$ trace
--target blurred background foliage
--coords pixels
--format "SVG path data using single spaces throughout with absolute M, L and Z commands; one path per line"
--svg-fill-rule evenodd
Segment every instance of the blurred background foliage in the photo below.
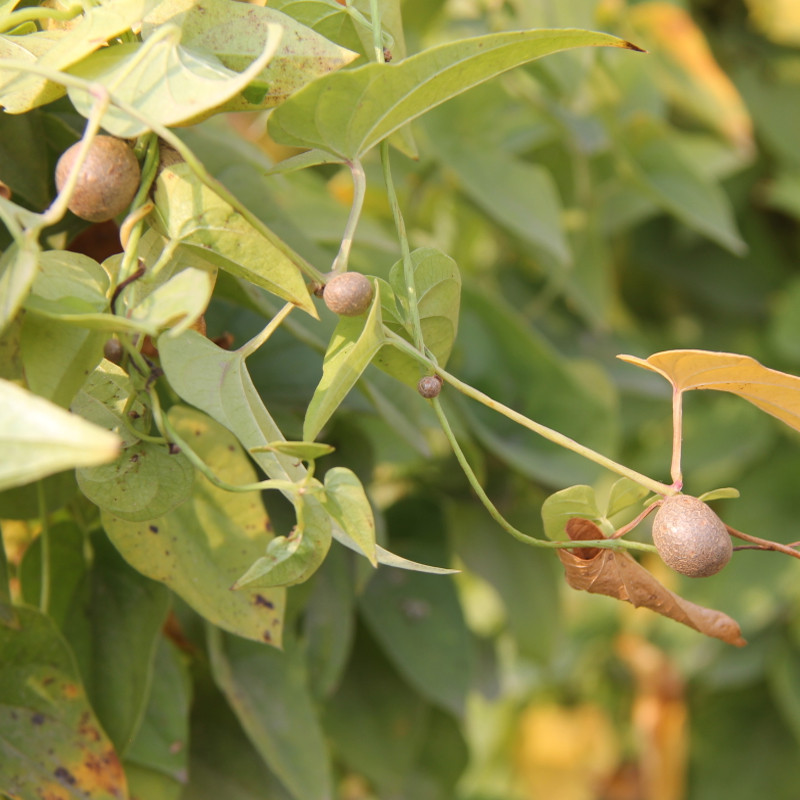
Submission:
M 643 610 L 568 589 L 555 554 L 525 547 L 499 530 L 473 495 L 425 403 L 372 367 L 319 438 L 338 448 L 317 467 L 348 466 L 368 485 L 382 534 L 392 550 L 415 560 L 462 567 L 456 579 L 382 569 L 375 573 L 337 546 L 312 580 L 290 591 L 285 655 L 223 634 L 210 643 L 211 660 L 202 655 L 203 632 L 194 613 L 178 603 L 171 637 L 183 650 L 164 649 L 158 674 L 182 687 L 190 670 L 194 681 L 189 775 L 173 771 L 170 785 L 142 770 L 142 798 L 311 800 L 332 777 L 339 800 L 750 800 L 755 796 L 794 800 L 800 795 L 800 583 L 797 562 L 774 553 L 740 552 L 720 575 L 697 582 L 672 574 L 655 558 L 644 562 L 670 589 L 736 617 L 750 645 L 738 650 Z M 397 3 L 384 3 L 397 57 L 454 38 L 516 28 L 577 27 L 608 31 L 646 48 L 648 55 L 586 49 L 555 55 L 470 92 L 427 115 L 398 143 L 417 160 L 394 150 L 393 167 L 412 247 L 435 246 L 454 256 L 465 280 L 460 330 L 448 370 L 495 398 L 656 479 L 668 481 L 672 433 L 668 384 L 614 358 L 676 348 L 714 349 L 749 354 L 771 367 L 800 374 L 800 6 L 790 0 L 644 0 L 404 0 L 401 39 Z M 735 397 L 692 392 L 685 401 L 684 473 L 689 494 L 735 485 L 742 497 L 715 504 L 727 524 L 782 543 L 796 541 L 800 445 L 795 434 Z M 349 172 L 332 165 L 270 178 L 264 169 L 290 154 L 267 139 L 263 115 L 210 120 L 182 133 L 203 162 L 297 251 L 323 270 L 336 254 L 352 196 Z M 581 482 L 607 493 L 613 477 L 446 390 L 442 397 L 469 457 L 493 501 L 518 528 L 542 537 L 540 505 L 551 492 Z M 326 312 L 321 324 L 292 317 L 248 363 L 254 382 L 288 438 L 298 438 L 335 319 Z M 368 160 L 369 192 L 352 253 L 351 267 L 384 277 L 399 255 L 376 152 Z M 244 342 L 277 307 L 221 276 L 207 317 L 209 334 Z M 162 708 L 165 717 L 186 715 L 187 693 L 174 690 Z M 270 495 L 264 499 L 277 528 L 291 513 Z M 279 0 L 269 4 L 293 14 L 302 3 Z

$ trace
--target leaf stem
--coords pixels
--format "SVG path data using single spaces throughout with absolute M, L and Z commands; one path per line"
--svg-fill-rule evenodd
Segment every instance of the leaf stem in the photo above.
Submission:
M 347 270 L 351 250 L 355 232 L 362 210 L 366 192 L 366 175 L 360 160 L 356 159 L 351 162 L 347 162 L 352 177 L 354 193 L 350 212 L 342 239 L 339 251 L 332 265 L 331 273 L 341 273 Z
M 471 467 L 453 432 L 438 398 L 433 398 L 431 401 L 439 422 L 469 483 L 492 518 L 507 532 L 520 542 L 530 546 L 548 549 L 561 549 L 579 547 L 596 547 L 602 549 L 615 549 L 636 550 L 648 552 L 656 552 L 654 546 L 643 543 L 617 539 L 607 539 L 588 541 L 560 541 L 540 539 L 524 533 L 508 522 L 489 498 Z
M 682 458 L 682 392 L 677 386 L 673 384 L 672 408 L 673 428 L 673 438 L 671 468 L 671 476 L 674 486 L 679 492 L 683 485 L 681 462 Z
M 275 315 L 260 333 L 240 347 L 237 352 L 242 354 L 243 358 L 247 358 L 266 342 L 274 332 L 282 323 L 295 307 L 293 303 L 287 302 Z

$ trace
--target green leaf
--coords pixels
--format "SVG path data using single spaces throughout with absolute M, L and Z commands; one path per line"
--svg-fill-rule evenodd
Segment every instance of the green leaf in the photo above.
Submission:
M 130 797 L 135 798 L 147 798 L 147 800 L 180 800 L 183 795 L 183 787 L 182 783 L 160 772 L 125 760 L 124 765 L 129 787 Z
M 176 338 L 162 335 L 157 341 L 162 365 L 170 384 L 182 399 L 204 411 L 235 434 L 244 447 L 251 451 L 254 459 L 270 478 L 301 481 L 306 473 L 305 468 L 292 457 L 276 452 L 272 448 L 265 450 L 258 449 L 282 439 L 283 435 L 261 400 L 245 365 L 245 351 L 225 351 L 195 331 L 187 331 Z
M 395 64 L 371 64 L 327 76 L 302 90 L 273 112 L 268 129 L 274 139 L 282 144 L 326 150 L 347 160 L 358 158 L 380 141 L 426 111 L 480 83 L 518 66 L 548 54 L 579 46 L 611 46 L 633 48 L 629 43 L 610 35 L 577 30 L 564 29 L 498 33 L 449 43 L 431 48 Z
M 106 532 L 127 561 L 140 572 L 167 585 L 210 622 L 239 635 L 279 646 L 281 641 L 285 593 L 280 589 L 230 591 L 231 585 L 264 551 L 272 537 L 268 530 L 268 519 L 258 492 L 233 493 L 217 488 L 201 475 L 196 475 L 191 498 L 166 515 L 143 523 L 125 521 L 103 511 L 102 519 Z M 180 435 L 192 443 L 192 447 L 217 476 L 233 484 L 246 484 L 256 481 L 255 472 L 233 436 L 198 411 L 175 405 L 169 412 L 169 419 Z
M 298 258 L 277 238 L 270 240 L 256 230 L 236 211 L 207 187 L 198 184 L 186 164 L 177 164 L 159 174 L 154 197 L 156 206 L 152 219 L 154 225 L 162 234 L 198 251 L 203 258 L 236 276 L 241 277 L 296 305 L 316 317 L 315 309 L 298 266 Z
M 414 273 L 414 286 L 417 297 L 417 305 L 424 343 L 443 368 L 447 364 L 457 333 L 460 307 L 461 277 L 456 263 L 446 254 L 433 248 L 422 248 L 412 252 L 411 256 Z M 384 322 L 390 329 L 412 342 L 413 338 L 411 325 L 402 321 L 409 319 L 410 312 L 407 305 L 403 261 L 397 261 L 390 271 L 391 286 L 401 308 L 395 308 L 392 295 L 382 291 Z M 392 376 L 416 388 L 420 376 L 420 365 L 411 357 L 389 346 L 382 348 L 375 359 L 375 364 Z
M 307 408 L 303 430 L 303 439 L 313 441 L 356 383 L 384 342 L 381 314 L 380 289 L 376 283 L 375 297 L 366 319 L 359 317 L 342 317 L 333 334 L 324 358 L 322 377 Z
M 268 26 L 268 33 L 256 60 L 240 73 L 228 69 L 212 54 L 189 49 L 181 45 L 181 30 L 175 26 L 165 25 L 159 29 L 159 34 L 142 43 L 132 42 L 114 45 L 94 53 L 71 68 L 71 73 L 87 81 L 113 87 L 114 96 L 134 107 L 144 119 L 134 119 L 126 112 L 112 105 L 103 117 L 103 128 L 112 134 L 124 138 L 140 136 L 148 131 L 150 121 L 166 126 L 173 126 L 196 120 L 220 107 L 248 86 L 274 55 L 280 39 L 280 28 L 276 25 Z M 88 118 L 95 98 L 82 89 L 69 87 L 68 94 L 74 106 L 84 116 Z
M 222 796 L 229 800 L 293 800 L 283 787 L 248 739 L 225 699 L 221 694 L 209 685 L 209 680 L 204 678 L 195 682 L 195 698 L 192 709 L 190 740 L 191 744 L 189 782 L 182 796 L 183 800 L 219 800 Z
M 42 42 L 31 46 L 31 51 L 38 56 L 37 65 L 55 70 L 63 70 L 104 46 L 107 41 L 126 32 L 158 4 L 159 0 L 109 0 L 101 5 L 88 8 L 86 12 L 68 32 L 60 35 L 55 32 L 41 38 Z M 63 88 L 38 75 L 27 73 L 10 80 L 0 72 L 0 80 L 7 80 L 0 93 L 0 103 L 8 113 L 22 113 L 42 104 L 50 102 L 65 93 Z
M 302 631 L 311 688 L 316 700 L 326 699 L 339 684 L 352 646 L 355 629 L 355 592 L 351 558 L 344 548 L 333 547 L 311 582 L 311 590 L 304 609 Z
M 214 679 L 227 698 L 249 738 L 269 767 L 297 800 L 328 800 L 333 794 L 331 770 L 327 745 L 309 693 L 302 650 L 295 646 L 283 653 L 233 637 L 212 629 L 209 633 L 209 648 Z
M 134 739 L 125 752 L 126 771 L 131 763 L 169 778 L 179 784 L 186 783 L 189 753 L 189 715 L 192 691 L 191 678 L 185 658 L 164 635 L 157 638 L 149 697 L 141 722 Z
M 85 597 L 73 604 L 64 624 L 64 632 L 74 649 L 93 708 L 120 755 L 124 755 L 140 723 L 149 692 L 156 644 L 169 607 L 169 594 L 164 587 L 146 578 L 128 566 L 104 534 L 100 533 L 91 538 L 94 556 Z
M 33 608 L 20 606 L 15 609 L 21 623 L 18 630 L 0 626 L 0 652 L 4 653 L 0 666 L 0 791 L 26 800 L 41 797 L 47 792 L 54 797 L 75 796 L 79 793 L 94 800 L 118 800 L 127 796 L 126 780 L 118 757 L 89 705 L 69 647 L 51 620 Z
M 429 709 L 422 697 L 410 688 L 362 629 L 358 634 L 353 654 L 340 687 L 325 706 L 324 725 L 337 757 L 351 769 L 366 776 L 378 789 L 380 797 L 408 797 L 400 791 L 414 769 L 414 764 L 422 749 Z
M 11 114 L 16 105 L 18 114 L 57 99 L 65 93 L 65 89 L 60 85 L 21 70 L 0 70 L 0 104 Z M 0 58 L 17 60 L 22 63 L 35 63 L 55 47 L 65 34 L 61 31 L 36 31 L 23 35 L 0 35 Z
M 26 313 L 23 322 L 21 348 L 27 385 L 32 391 L 64 408 L 69 407 L 85 380 L 87 374 L 91 373 L 103 358 L 103 346 L 108 334 L 97 331 L 88 330 L 42 317 L 34 313 Z
M 539 165 L 524 161 L 511 155 L 501 146 L 489 146 L 482 140 L 488 134 L 479 132 L 476 141 L 463 137 L 460 126 L 454 122 L 450 108 L 452 104 L 448 104 L 428 118 L 426 128 L 430 136 L 437 159 L 455 172 L 464 191 L 487 215 L 523 240 L 543 250 L 560 265 L 568 265 L 572 260 L 562 224 L 562 205 L 555 182 L 550 172 Z M 469 124 L 469 108 L 458 109 L 463 124 Z M 487 127 L 492 123 L 483 116 L 480 120 Z
M 50 201 L 50 179 L 46 137 L 42 114 L 27 114 L 21 117 L 3 113 L 0 117 L 0 178 L 10 189 L 14 195 L 21 196 L 32 209 L 44 209 Z M 0 57 L 6 57 L 2 43 L 10 43 L 19 37 L 0 37 Z
M 7 381 L 0 379 L 0 447 L 4 456 L 0 463 L 0 489 L 22 485 L 68 468 L 106 463 L 117 458 L 121 443 L 119 437 Z
M 375 521 L 371 506 L 360 480 L 352 471 L 344 467 L 336 467 L 327 471 L 324 479 L 325 493 L 322 500 L 323 505 L 332 518 L 338 523 L 345 535 L 349 537 L 369 560 L 373 566 L 377 566 L 375 534 Z
M 78 484 L 86 497 L 103 510 L 125 520 L 142 521 L 160 517 L 185 501 L 191 495 L 195 471 L 183 453 L 170 453 L 167 445 L 141 441 L 124 449 L 117 460 L 109 464 L 79 469 L 77 473 Z
M 59 522 L 51 527 L 49 532 L 50 592 L 48 607 L 48 615 L 63 632 L 66 621 L 74 604 L 79 604 L 81 600 L 80 593 L 86 586 L 85 580 L 89 567 L 86 550 L 86 536 L 74 522 Z M 38 605 L 41 598 L 41 574 L 42 560 L 41 537 L 37 538 L 25 551 L 18 574 L 21 583 L 23 600 L 30 605 Z
M 306 26 L 316 31 L 326 38 L 352 50 L 361 50 L 362 44 L 356 29 L 356 23 L 346 7 L 337 4 L 333 4 L 327 0 L 277 0 L 270 5 Z
M 248 91 L 233 98 L 224 105 L 227 111 L 256 110 L 276 106 L 312 80 L 349 63 L 358 55 L 332 43 L 297 20 L 274 9 L 251 5 L 246 7 L 230 0 L 212 0 L 199 7 L 191 0 L 163 4 L 149 15 L 143 27 L 145 40 L 167 23 L 180 25 L 182 45 L 195 51 L 211 53 L 227 68 L 240 73 L 263 53 L 272 31 L 277 27 L 282 31 L 279 45 L 269 62 L 250 83 Z M 249 103 L 249 97 L 257 98 Z
M 360 612 L 370 631 L 399 671 L 419 693 L 440 707 L 458 715 L 463 713 L 465 698 L 472 679 L 473 651 L 454 584 L 451 580 L 410 572 L 396 572 L 379 568 L 369 583 L 359 602 Z M 430 541 L 431 537 L 440 537 L 441 516 L 429 504 L 407 501 L 401 508 L 394 508 L 388 519 L 390 530 L 399 529 L 407 535 L 406 525 L 414 526 L 414 541 L 406 544 L 408 554 L 442 560 L 445 551 Z
M 15 243 L 8 247 L 0 256 L 0 332 L 4 331 L 11 321 L 15 318 L 30 290 L 36 275 L 39 250 L 34 237 L 26 237 L 22 247 Z M 0 206 L 9 202 L 0 197 Z
M 288 537 L 280 535 L 271 540 L 266 549 L 266 554 L 253 563 L 231 588 L 237 590 L 244 587 L 254 588 L 288 586 L 306 581 L 319 567 L 324 560 L 331 545 L 331 528 L 330 521 L 317 500 L 312 497 L 302 496 L 295 504 L 298 522 Z
M 719 186 L 699 173 L 685 158 L 655 122 L 644 119 L 625 131 L 624 142 L 632 159 L 625 164 L 631 169 L 630 176 L 635 185 L 652 201 L 685 224 L 713 240 L 736 255 L 745 255 L 747 246 L 737 228 L 730 202 Z
M 51 250 L 40 253 L 38 261 L 38 270 L 25 305 L 26 310 L 46 313 L 56 316 L 106 311 L 109 307 L 108 296 L 110 282 L 107 272 L 93 259 L 85 255 L 61 250 Z
M 610 518 L 627 509 L 637 505 L 641 508 L 641 503 L 648 494 L 648 490 L 644 487 L 628 478 L 623 477 L 619 479 L 613 484 L 609 496 L 606 511 L 604 516 Z
M 4 542 L 0 536 L 0 625 L 8 626 L 14 628 L 19 628 L 18 618 L 12 604 L 11 599 L 8 566 L 8 561 Z
M 507 626 L 521 655 L 545 663 L 552 657 L 562 624 L 559 594 L 561 579 L 556 561 L 551 554 L 536 550 L 499 531 L 487 531 L 483 509 L 460 505 L 450 509 L 448 514 L 455 552 L 469 570 L 490 583 L 503 602 Z
M 594 488 L 584 485 L 575 485 L 556 492 L 548 497 L 542 505 L 541 513 L 545 534 L 552 540 L 568 540 L 565 529 L 567 521 L 571 518 L 576 517 L 593 520 L 600 520 L 603 516 L 597 505 Z
M 261 447 L 252 448 L 250 452 L 258 452 L 273 451 L 305 461 L 312 461 L 334 452 L 335 447 L 322 443 L 298 441 L 277 441 Z

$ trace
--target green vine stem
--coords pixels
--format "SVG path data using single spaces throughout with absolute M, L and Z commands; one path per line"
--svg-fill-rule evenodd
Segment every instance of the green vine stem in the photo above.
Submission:
M 387 328 L 384 328 L 384 334 L 388 342 L 415 359 L 440 376 L 444 382 L 449 384 L 465 395 L 508 418 L 548 440 L 622 476 L 627 477 L 651 491 L 662 496 L 672 495 L 680 493 L 675 487 L 666 485 L 627 467 L 556 431 L 535 421 L 495 400 L 474 387 L 461 381 L 453 375 L 435 364 L 405 339 Z
M 673 435 L 671 469 L 671 477 L 673 482 L 673 486 L 678 490 L 682 489 L 683 483 L 681 462 L 682 458 L 682 391 L 677 386 L 673 386 L 672 406 L 673 428 Z
M 431 400 L 434 409 L 440 424 L 467 479 L 480 500 L 492 518 L 507 532 L 520 542 L 530 546 L 551 549 L 560 549 L 582 547 L 594 547 L 602 549 L 616 549 L 635 550 L 647 552 L 657 552 L 653 545 L 616 538 L 586 541 L 562 541 L 538 539 L 522 532 L 506 520 L 489 498 L 471 467 L 453 432 L 437 396 Z
M 50 535 L 47 509 L 43 481 L 39 480 L 36 485 L 39 516 L 42 528 L 40 533 L 41 547 L 41 578 L 39 604 L 39 609 L 43 614 L 47 614 L 49 609 L 51 586 L 51 570 Z

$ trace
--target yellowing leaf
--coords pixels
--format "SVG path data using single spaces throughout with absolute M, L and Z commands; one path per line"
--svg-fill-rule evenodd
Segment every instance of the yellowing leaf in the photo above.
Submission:
M 661 374 L 667 380 L 680 392 L 696 389 L 704 389 L 729 392 L 738 395 L 796 430 L 800 430 L 800 377 L 767 368 L 751 357 L 739 354 L 697 350 L 672 350 L 657 353 L 643 359 L 628 355 L 617 356 L 622 360 Z
M 746 4 L 749 8 L 750 18 L 754 25 L 762 31 L 768 38 L 777 43 L 789 46 L 800 46 L 800 4 L 795 0 L 746 0 Z
M 672 3 L 656 0 L 635 5 L 630 11 L 630 19 L 652 52 L 665 58 L 668 65 L 662 76 L 673 102 L 687 109 L 721 132 L 731 141 L 747 152 L 753 148 L 753 124 L 746 107 L 736 87 L 719 66 L 703 33 L 686 10 Z

